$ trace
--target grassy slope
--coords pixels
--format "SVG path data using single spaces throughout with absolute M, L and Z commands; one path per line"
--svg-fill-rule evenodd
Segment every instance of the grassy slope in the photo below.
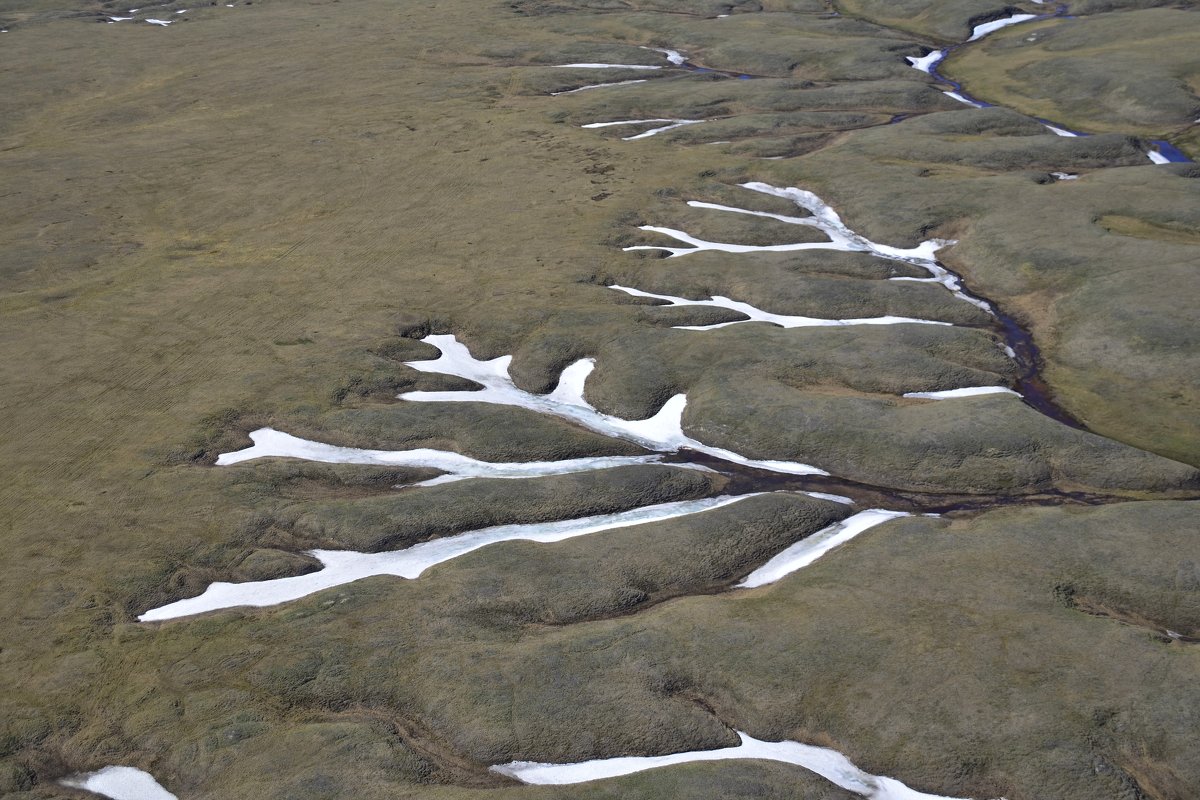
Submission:
M 1196 147 L 1195 122 L 1200 105 L 1196 92 L 1200 82 L 1200 18 L 1195 10 L 1150 9 L 1071 19 L 1052 20 L 1006 31 L 949 59 L 944 68 L 979 96 L 998 104 L 1052 120 L 1072 129 L 1091 133 L 1116 132 L 1171 139 L 1194 157 L 1200 155 Z
M 530 386 L 543 382 L 569 347 L 538 339 L 573 322 L 585 343 L 609 342 L 610 364 L 635 341 L 670 342 L 699 373 L 713 341 L 650 331 L 621 339 L 636 309 L 613 316 L 611 298 L 588 281 L 630 262 L 608 246 L 665 186 L 693 193 L 716 177 L 804 178 L 870 225 L 904 237 L 954 214 L 888 221 L 888 199 L 838 187 L 879 181 L 875 168 L 844 181 L 858 140 L 803 169 L 746 160 L 716 147 L 680 148 L 663 139 L 625 143 L 553 122 L 545 99 L 516 94 L 520 81 L 483 55 L 501 38 L 552 51 L 568 38 L 492 5 L 457 1 L 428 8 L 372 3 L 267 4 L 206 8 L 168 29 L 62 21 L 5 33 L 0 166 L 9 178 L 0 203 L 5 249 L 0 307 L 5 426 L 0 441 L 4 608 L 0 718 L 12 789 L 31 766 L 41 778 L 113 761 L 164 767 L 164 779 L 212 796 L 333 795 L 350 780 L 363 794 L 431 793 L 424 780 L 474 781 L 474 762 L 458 769 L 440 744 L 472 726 L 438 722 L 437 699 L 457 690 L 452 680 L 423 695 L 421 663 L 457 664 L 477 648 L 444 644 L 443 633 L 463 629 L 452 598 L 427 621 L 430 652 L 395 673 L 418 700 L 404 711 L 436 734 L 408 731 L 376 718 L 336 718 L 281 694 L 288 682 L 244 677 L 248 637 L 263 637 L 281 672 L 309 669 L 288 643 L 310 634 L 308 616 L 325 599 L 242 623 L 237 615 L 149 631 L 127 624 L 139 593 L 160 587 L 183 566 L 223 568 L 227 548 L 291 498 L 246 492 L 236 473 L 201 468 L 187 459 L 224 428 L 203 421 L 229 408 L 256 420 L 318 420 L 359 389 L 414 380 L 396 362 L 373 355 L 400 323 L 432 319 L 470 337 L 482 356 L 526 347 Z M 679 601 L 696 635 L 666 642 L 643 674 L 631 666 L 631 683 L 662 678 L 663 664 L 710 664 L 733 713 L 774 735 L 834 736 L 867 766 L 928 779 L 930 787 L 1030 786 L 1046 767 L 1010 778 L 1003 767 L 914 766 L 888 753 L 935 710 L 934 688 L 893 728 L 863 740 L 862 704 L 830 700 L 826 717 L 754 716 L 767 698 L 796 698 L 794 686 L 754 689 L 754 699 L 736 697 L 729 647 L 707 626 L 730 613 L 726 598 Z M 437 609 L 423 587 L 375 583 L 353 590 L 334 627 L 311 647 L 338 662 L 361 657 L 372 615 L 392 616 L 396 591 Z M 659 729 L 635 742 L 644 748 L 703 743 L 728 734 L 689 702 L 654 700 Z M 664 387 L 638 384 L 668 362 L 662 354 L 598 385 L 616 407 L 645 408 Z M 732 768 L 728 796 L 794 792 L 795 770 L 746 765 Z M 579 721 L 566 714 L 544 724 L 543 738 L 561 738 L 582 725 L 589 754 L 624 745 L 604 718 Z M 784 654 L 807 640 L 835 650 L 847 640 L 831 629 L 862 624 L 869 611 L 859 609 L 819 634 L 788 628 L 776 643 Z M 675 775 L 635 778 L 622 785 L 704 795 L 711 767 Z M 1021 548 L 957 567 L 947 592 L 968 591 L 996 557 L 1040 562 L 1041 552 Z M 1122 639 L 1092 659 L 1139 671 L 1159 655 L 1142 639 L 1127 663 Z M 499 694 L 450 709 L 462 719 L 504 717 L 511 704 Z M 525 651 L 506 648 L 524 633 L 507 621 L 486 633 L 501 643 L 489 657 L 501 662 Z M 652 691 L 617 689 L 614 714 L 641 714 Z M 1104 398 L 1116 425 L 1129 425 L 1136 398 Z M 1014 638 L 1034 653 L 1056 635 L 1022 625 Z M 557 551 L 525 552 L 534 578 L 559 563 Z M 1086 634 L 1060 620 L 1074 643 L 1055 663 L 1084 658 Z M 583 450 L 605 446 L 555 428 L 544 439 Z M 914 607 L 887 624 L 909 632 L 931 625 Z M 429 425 L 428 441 L 463 442 L 443 419 Z M 879 651 L 856 655 L 845 668 L 860 682 Z M 746 350 L 761 339 L 747 328 L 724 340 Z M 596 35 L 638 29 L 634 21 L 597 23 Z M 942 183 L 948 208 L 974 190 Z M 876 77 L 886 59 L 868 52 L 860 69 Z M 1163 511 L 1165 528 L 1184 530 L 1184 511 Z M 1020 673 L 1015 714 L 1041 698 L 1023 693 Z M 600 551 L 577 548 L 582 574 Z M 1181 685 L 1194 678 L 1171 650 Z M 543 711 L 534 704 L 520 723 L 535 726 Z M 480 554 L 473 563 L 485 573 L 500 563 Z M 1174 769 L 1172 732 L 1160 758 Z M 522 606 L 562 591 L 549 586 Z

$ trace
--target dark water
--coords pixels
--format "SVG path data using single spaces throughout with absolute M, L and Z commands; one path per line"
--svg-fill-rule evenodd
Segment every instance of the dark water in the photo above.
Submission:
M 980 493 L 911 491 L 868 484 L 834 476 L 790 475 L 745 466 L 689 450 L 666 454 L 663 463 L 696 465 L 706 467 L 724 476 L 728 482 L 721 492 L 735 495 L 762 492 L 818 492 L 843 496 L 852 499 L 856 509 L 878 508 L 915 513 L 945 514 L 955 512 L 972 512 L 1010 506 L 1025 506 L 1099 505 L 1109 503 L 1131 501 L 1129 497 L 1099 493 L 1061 491 L 1054 489 L 994 494 Z M 1194 496 L 1180 499 L 1199 499 L 1200 493 Z

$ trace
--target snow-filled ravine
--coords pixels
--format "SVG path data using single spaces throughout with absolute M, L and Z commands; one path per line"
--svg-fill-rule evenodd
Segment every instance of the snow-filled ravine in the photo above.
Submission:
M 534 394 L 516 386 L 509 374 L 511 355 L 484 361 L 475 358 L 453 335 L 428 335 L 422 341 L 435 346 L 442 352 L 438 359 L 405 363 L 417 370 L 466 378 L 481 385 L 482 390 L 416 391 L 399 394 L 400 399 L 417 402 L 479 402 L 519 407 L 566 419 L 598 433 L 637 444 L 656 452 L 673 452 L 685 449 L 757 469 L 796 475 L 828 475 L 824 470 L 799 462 L 750 458 L 726 449 L 707 445 L 685 434 L 682 425 L 682 417 L 687 401 L 686 394 L 677 394 L 670 398 L 654 416 L 643 420 L 625 420 L 599 411 L 584 398 L 584 384 L 596 365 L 594 359 L 584 358 L 564 368 L 555 391 L 548 394 Z
M 201 595 L 149 610 L 137 618 L 144 622 L 158 621 L 240 606 L 266 607 L 292 601 L 324 590 L 376 575 L 388 575 L 414 580 L 431 567 L 493 544 L 518 540 L 549 543 L 610 530 L 663 521 L 708 511 L 739 502 L 753 494 L 657 504 L 623 512 L 553 522 L 497 526 L 444 537 L 417 544 L 403 550 L 372 553 L 348 551 L 314 550 L 309 553 L 321 562 L 323 569 L 308 574 L 261 581 L 237 583 L 218 582 L 210 585 Z
M 665 301 L 668 306 L 702 306 L 723 308 L 746 315 L 747 319 L 696 326 L 673 326 L 685 330 L 711 330 L 748 322 L 764 322 L 786 328 L 831 326 L 888 325 L 911 323 L 918 324 L 951 325 L 947 322 L 895 316 L 887 316 L 864 318 L 828 319 L 776 314 L 764 311 L 746 303 L 719 296 L 704 300 L 691 300 L 676 296 L 656 294 L 618 285 L 608 287 L 636 297 Z
M 944 796 L 918 791 L 893 778 L 867 774 L 836 750 L 791 741 L 771 742 L 756 739 L 738 730 L 739 746 L 712 750 L 694 751 L 647 757 L 620 757 L 567 764 L 558 764 L 518 761 L 491 767 L 493 771 L 513 778 L 527 784 L 550 785 L 574 784 L 617 777 L 678 764 L 709 761 L 746 760 L 766 760 L 796 765 L 819 775 L 836 785 L 869 800 L 955 800 Z
M 789 200 L 802 210 L 808 212 L 808 216 L 792 216 L 699 201 L 688 201 L 688 205 L 695 208 L 762 217 L 790 224 L 815 228 L 823 233 L 829 240 L 814 242 L 789 242 L 765 245 L 747 245 L 709 241 L 680 230 L 652 225 L 640 226 L 641 230 L 673 238 L 684 246 L 650 245 L 636 245 L 625 247 L 626 251 L 654 250 L 666 252 L 673 258 L 708 251 L 714 251 L 736 254 L 822 250 L 869 253 L 878 257 L 917 266 L 929 272 L 929 277 L 896 277 L 889 280 L 938 283 L 950 290 L 956 297 L 989 312 L 993 309 L 988 302 L 967 292 L 963 287 L 960 278 L 936 260 L 936 251 L 955 242 L 942 239 L 929 239 L 912 248 L 900 248 L 875 242 L 849 228 L 834 209 L 814 193 L 795 187 L 777 187 L 761 182 L 748 182 L 739 185 L 748 190 Z
M 653 463 L 661 459 L 658 455 L 579 458 L 545 462 L 485 462 L 453 452 L 426 448 L 397 451 L 371 450 L 331 445 L 300 438 L 269 428 L 262 428 L 248 434 L 254 444 L 247 449 L 219 455 L 216 464 L 225 466 L 265 457 L 285 457 L 317 462 L 430 468 L 442 471 L 443 475 L 414 484 L 419 487 L 475 477 L 515 479 L 567 474 L 636 464 Z

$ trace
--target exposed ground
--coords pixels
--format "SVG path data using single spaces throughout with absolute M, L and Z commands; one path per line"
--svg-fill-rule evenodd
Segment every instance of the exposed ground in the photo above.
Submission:
M 1200 795 L 1200 571 L 1200 321 L 1200 168 L 1149 163 L 1150 139 L 1166 139 L 1195 158 L 1197 8 L 1188 3 L 1079 1 L 1071 18 L 1024 23 L 954 53 L 941 71 L 1002 108 L 968 109 L 905 59 L 966 38 L 975 24 L 1040 5 L 970 1 L 704 2 L 573 0 L 164 4 L 107 25 L 125 6 L 0 3 L 0 344 L 1 462 L 0 795 L 24 798 L 83 796 L 55 781 L 112 763 L 145 768 L 180 798 L 772 797 L 840 799 L 855 796 L 797 767 L 763 762 L 695 763 L 577 787 L 525 787 L 486 769 L 514 759 L 562 762 L 716 748 L 737 742 L 733 731 L 835 747 L 864 770 L 950 797 L 1184 799 Z M 333 445 L 384 450 L 430 447 L 501 463 L 647 454 L 639 445 L 519 407 L 397 400 L 399 392 L 471 389 L 472 382 L 407 366 L 438 355 L 425 335 L 453 333 L 479 359 L 510 354 L 517 387 L 545 394 L 573 361 L 595 358 L 585 397 L 603 413 L 640 420 L 685 392 L 684 431 L 698 441 L 752 458 L 805 462 L 833 475 L 799 479 L 680 454 L 726 474 L 649 464 L 550 477 L 394 488 L 436 476 L 436 469 L 267 460 L 215 466 L 264 425 Z M 313 571 L 309 548 L 387 551 L 477 528 L 567 519 L 731 492 L 778 490 L 705 514 L 548 544 L 504 542 L 434 567 L 415 581 L 378 575 L 283 605 L 144 625 L 137 615 L 223 581 L 266 580 Z M 708 241 L 753 246 L 824 242 L 819 230 L 774 218 L 687 205 L 693 200 L 782 216 L 805 214 L 792 202 L 738 186 L 752 181 L 813 191 L 862 237 L 901 249 L 933 237 L 957 239 L 937 254 L 999 317 L 953 295 L 911 262 L 830 250 L 662 255 L 680 241 L 640 226 L 676 229 Z M 887 522 L 770 587 L 732 587 L 782 549 L 862 507 L 945 512 Z M 674 329 L 738 320 L 738 312 L 699 306 L 659 307 L 609 285 L 692 299 L 725 296 L 776 314 L 838 319 L 893 315 L 953 323 L 785 328 L 754 322 L 703 331 Z M 977 386 L 1015 387 L 1026 394 L 929 401 L 902 395 Z M 652 124 L 585 129 L 587 123 L 637 119 L 705 120 L 632 141 Z M 856 508 L 795 494 L 799 488 L 849 495 Z M 1099 135 L 1060 138 L 1034 116 Z M 620 70 L 555 67 L 579 62 L 630 65 Z M 684 68 L 647 46 L 682 51 Z M 594 83 L 643 81 L 552 96 Z

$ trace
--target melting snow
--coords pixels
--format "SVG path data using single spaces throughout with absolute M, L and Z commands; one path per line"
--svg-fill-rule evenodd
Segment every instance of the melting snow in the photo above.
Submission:
M 938 400 L 996 394 L 1008 394 L 1020 397 L 1020 394 L 1008 388 L 1001 386 L 987 386 L 983 387 L 973 387 L 927 392 L 914 392 L 904 393 L 902 397 L 909 398 Z
M 943 796 L 919 792 L 894 779 L 865 773 L 837 751 L 791 741 L 769 742 L 758 740 L 739 730 L 740 745 L 716 750 L 696 751 L 649 757 L 622 757 L 559 765 L 516 761 L 490 769 L 528 784 L 563 785 L 615 777 L 676 764 L 700 761 L 759 759 L 794 764 L 820 775 L 840 787 L 872 800 L 954 800 Z
M 875 509 L 860 512 L 800 540 L 771 559 L 761 567 L 755 570 L 738 584 L 736 588 L 755 588 L 772 583 L 814 562 L 831 550 L 847 542 L 861 533 L 886 521 L 910 515 L 905 512 Z
M 426 448 L 397 451 L 370 450 L 330 445 L 303 439 L 269 428 L 261 428 L 249 434 L 254 446 L 236 452 L 221 454 L 217 460 L 217 465 L 229 465 L 263 457 L 287 457 L 319 462 L 435 468 L 448 474 L 416 485 L 444 483 L 453 478 L 526 478 L 605 469 L 622 465 L 653 463 L 661 458 L 657 455 L 578 458 L 555 461 L 500 463 L 482 461 L 453 452 Z
M 75 775 L 63 779 L 59 782 L 66 787 L 86 790 L 116 800 L 179 800 L 176 796 L 165 789 L 149 774 L 136 768 L 121 766 L 108 766 L 94 772 Z
M 480 361 L 471 356 L 467 348 L 452 335 L 430 335 L 421 340 L 442 350 L 438 359 L 405 363 L 420 371 L 454 375 L 482 384 L 483 390 L 426 392 L 422 391 L 402 393 L 400 399 L 423 402 L 481 402 L 515 406 L 568 419 L 599 433 L 633 442 L 659 452 L 672 452 L 685 448 L 751 467 L 789 474 L 829 474 L 810 465 L 787 461 L 750 459 L 734 452 L 704 444 L 683 434 L 682 415 L 686 405 L 686 394 L 677 394 L 670 398 L 654 416 L 644 420 L 629 421 L 600 412 L 585 400 L 583 394 L 584 385 L 595 365 L 594 359 L 581 359 L 564 369 L 556 389 L 547 395 L 534 394 L 516 387 L 508 372 L 511 356 L 503 356 L 487 361 Z
M 700 326 L 673 326 L 679 329 L 690 330 L 710 330 L 747 322 L 762 321 L 788 328 L 818 326 L 888 325 L 907 323 L 945 325 L 952 324 L 945 322 L 894 316 L 887 316 L 867 318 L 829 319 L 782 315 L 766 312 L 748 304 L 720 296 L 715 296 L 707 300 L 689 300 L 685 298 L 656 294 L 613 284 L 610 288 L 635 296 L 667 301 L 670 306 L 707 306 L 724 308 L 745 314 L 749 319 L 718 323 Z
M 431 540 L 399 551 L 372 553 L 348 551 L 313 550 L 309 553 L 322 563 L 323 569 L 309 574 L 262 581 L 239 583 L 215 582 L 200 595 L 149 610 L 138 617 L 140 622 L 158 621 L 240 606 L 266 607 L 292 601 L 320 591 L 376 575 L 389 575 L 414 580 L 429 568 L 498 542 L 521 540 L 549 543 L 608 530 L 661 521 L 708 511 L 738 502 L 754 495 L 740 495 L 658 504 L 623 512 L 545 523 L 497 526 Z

